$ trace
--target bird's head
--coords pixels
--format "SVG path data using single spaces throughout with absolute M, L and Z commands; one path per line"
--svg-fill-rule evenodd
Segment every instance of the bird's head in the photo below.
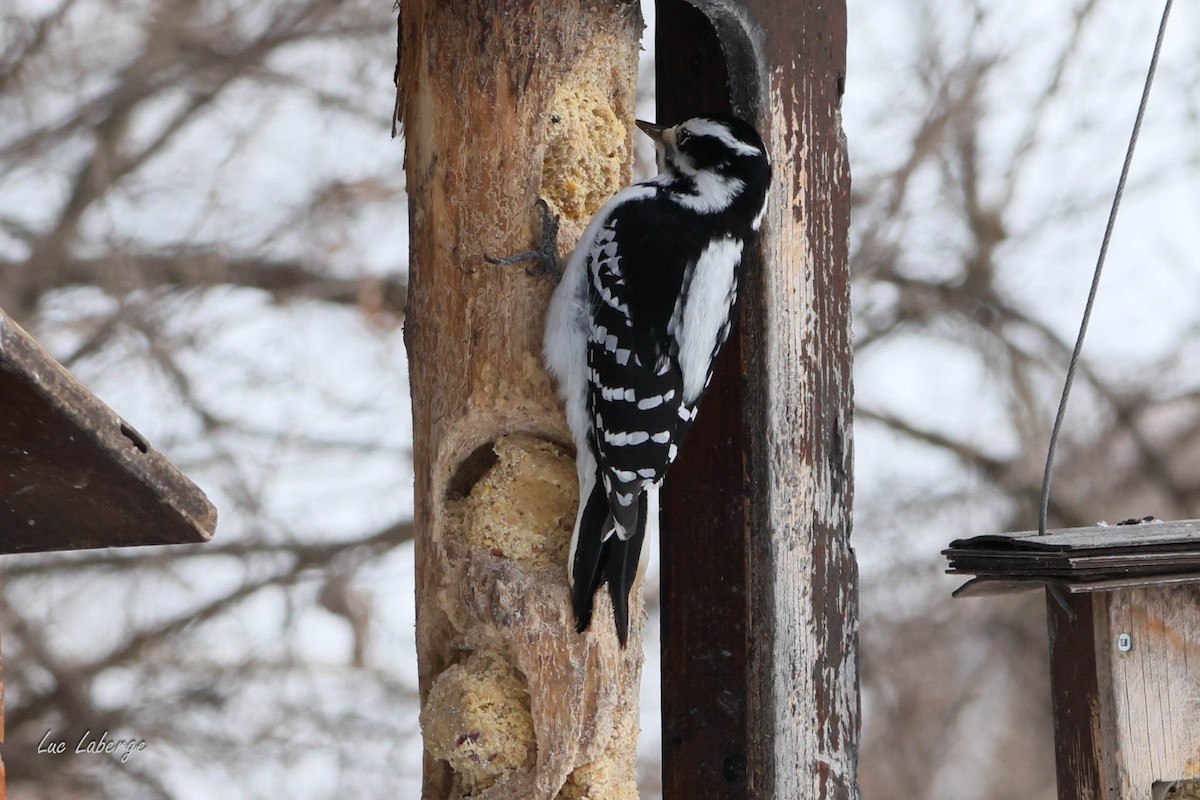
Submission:
M 722 114 L 708 114 L 689 119 L 672 127 L 665 127 L 639 120 L 635 124 L 655 142 L 660 176 L 667 179 L 679 178 L 694 183 L 697 196 L 705 200 L 697 210 L 719 212 L 741 198 L 757 210 L 765 196 L 770 177 L 770 160 L 763 141 L 752 125 L 736 117 Z

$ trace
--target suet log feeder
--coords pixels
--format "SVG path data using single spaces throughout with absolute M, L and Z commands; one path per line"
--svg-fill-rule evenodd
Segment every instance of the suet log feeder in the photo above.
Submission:
M 1168 522 L 1133 520 L 1128 523 L 1051 531 L 979 536 L 953 541 L 947 551 L 950 573 L 976 576 L 954 593 L 964 598 L 1046 587 L 1059 800 L 1177 800 L 1200 797 L 1200 520 Z

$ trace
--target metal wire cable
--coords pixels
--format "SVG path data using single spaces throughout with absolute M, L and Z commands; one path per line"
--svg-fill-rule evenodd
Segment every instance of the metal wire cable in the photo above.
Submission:
M 1042 486 L 1039 519 L 1039 535 L 1045 535 L 1046 530 L 1053 464 L 1071 390 L 1091 315 L 1116 218 L 1125 187 L 1158 63 L 1165 32 L 1173 0 L 1166 0 L 1153 53 L 1117 187 L 1108 219 L 1076 343 L 1069 363 L 1066 378 L 1049 444 Z

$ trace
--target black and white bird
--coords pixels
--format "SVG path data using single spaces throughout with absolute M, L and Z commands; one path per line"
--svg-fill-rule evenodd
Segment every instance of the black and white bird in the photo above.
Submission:
M 594 593 L 607 581 L 621 645 L 627 642 L 629 622 L 629 595 L 644 570 L 646 530 L 657 530 L 659 488 L 692 422 L 734 318 L 746 252 L 756 238 L 766 210 L 771 163 L 761 138 L 750 124 L 729 115 L 706 115 L 666 128 L 639 121 L 638 126 L 655 141 L 659 175 L 619 191 L 596 215 L 579 241 L 553 297 L 545 326 L 544 357 L 557 382 L 577 451 L 580 504 L 572 538 L 568 568 L 577 627 L 581 633 L 591 624 Z

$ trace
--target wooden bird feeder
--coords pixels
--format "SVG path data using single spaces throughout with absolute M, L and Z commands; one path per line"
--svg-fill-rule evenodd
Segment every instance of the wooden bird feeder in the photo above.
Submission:
M 947 551 L 950 573 L 976 576 L 955 592 L 955 596 L 972 597 L 1046 587 L 1059 800 L 1177 800 L 1200 797 L 1200 520 L 1169 522 L 1133 519 L 1128 523 L 1051 531 L 979 536 L 953 541 Z
M 974 596 L 1019 591 L 1044 585 L 1047 599 L 1058 794 L 1060 800 L 1179 800 L 1200 797 L 1200 520 L 1161 522 L 1149 517 L 1110 525 L 1045 531 L 1055 450 L 1107 252 L 1160 55 L 1173 0 L 1166 0 L 1136 117 L 1050 439 L 1041 497 L 1040 531 L 953 540 L 946 551 L 950 573 L 975 575 L 954 596 Z
M 216 511 L 204 494 L 136 431 L 96 397 L 0 309 L 0 554 L 10 554 L 158 544 L 201 543 L 210 539 L 215 529 Z M 5 796 L 3 768 L 0 764 L 0 800 Z M 4 735 L 0 717 L 0 742 Z

